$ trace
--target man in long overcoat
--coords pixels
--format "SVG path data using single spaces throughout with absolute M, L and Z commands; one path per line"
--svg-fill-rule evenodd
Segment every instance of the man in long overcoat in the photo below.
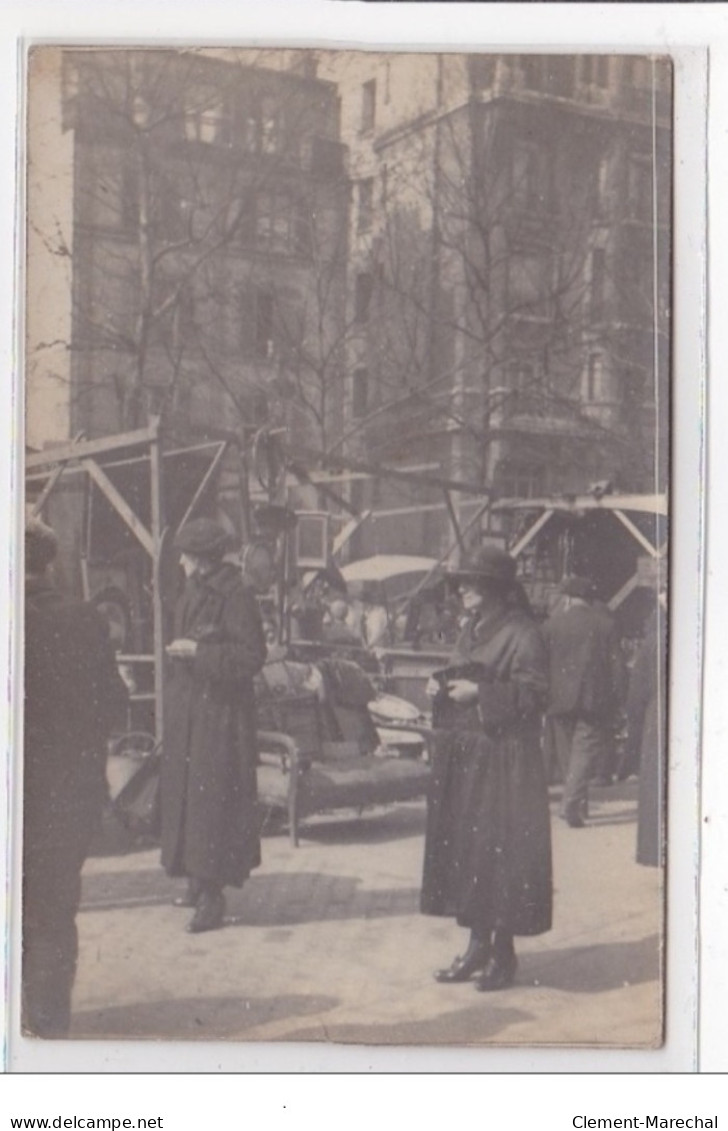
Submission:
M 116 667 L 107 626 L 94 607 L 64 595 L 54 587 L 47 573 L 58 548 L 54 531 L 37 519 L 28 519 L 25 534 L 25 665 L 22 954 L 22 1021 L 24 1032 L 51 1039 L 66 1036 L 70 1023 L 72 990 L 78 953 L 76 918 L 81 892 L 81 869 L 100 818 L 106 793 L 105 770 L 106 743 L 114 726 L 123 724 L 127 693 Z
M 573 827 L 583 827 L 588 801 L 588 786 L 591 775 L 604 765 L 617 710 L 625 694 L 626 670 L 615 625 L 612 619 L 589 603 L 594 588 L 590 580 L 582 577 L 569 577 L 562 584 L 564 607 L 554 612 L 543 627 L 549 658 L 549 723 L 564 782 L 560 815 Z
M 162 864 L 170 875 L 188 877 L 188 892 L 175 903 L 196 908 L 188 929 L 194 933 L 221 927 L 225 909 L 223 888 L 228 885 L 240 887 L 261 861 L 256 784 L 256 717 L 253 678 L 265 663 L 266 647 L 257 600 L 235 564 L 223 560 L 230 543 L 226 530 L 213 519 L 203 518 L 186 523 L 175 540 L 188 579 L 175 611 L 174 641 L 167 647 L 169 669 L 166 692 L 161 795 L 162 831 Z

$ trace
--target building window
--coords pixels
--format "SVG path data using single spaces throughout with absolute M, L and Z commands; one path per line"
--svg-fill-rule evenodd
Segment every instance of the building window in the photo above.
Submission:
M 261 108 L 260 135 L 260 147 L 262 152 L 266 154 L 274 154 L 279 150 L 280 132 L 277 108 L 277 102 L 275 98 L 268 96 L 262 99 Z
M 272 357 L 273 351 L 274 307 L 273 295 L 269 292 L 260 290 L 255 293 L 255 353 L 257 357 L 267 359 Z
M 218 100 L 196 106 L 188 107 L 185 114 L 185 134 L 188 141 L 194 141 L 206 144 L 227 144 L 230 140 L 230 120 L 228 112 L 223 102 Z
M 599 161 L 594 174 L 593 205 L 598 214 L 602 214 L 607 209 L 609 202 L 609 163 L 607 158 L 602 157 Z
M 246 288 L 239 293 L 238 319 L 233 335 L 237 349 L 243 356 L 269 359 L 274 355 L 274 294 L 265 288 Z
M 604 319 L 606 288 L 606 254 L 604 248 L 595 248 L 591 253 L 590 276 L 590 311 L 592 319 L 599 320 Z
M 251 152 L 267 154 L 274 154 L 279 151 L 281 137 L 279 104 L 277 99 L 272 96 L 263 96 L 260 100 L 250 104 L 241 119 L 240 131 L 242 147 Z
M 523 360 L 509 362 L 507 369 L 507 387 L 517 405 L 525 400 L 534 393 L 537 385 L 537 367 L 533 361 Z
M 549 154 L 538 146 L 529 142 L 517 141 L 514 147 L 512 167 L 512 198 L 516 207 L 531 210 L 541 209 L 546 210 L 550 207 L 552 199 L 552 167 Z
M 591 352 L 588 356 L 584 384 L 584 398 L 586 402 L 591 404 L 600 402 L 603 398 L 603 359 L 600 352 Z
M 373 290 L 373 279 L 370 273 L 361 273 L 356 276 L 355 287 L 355 307 L 354 314 L 356 322 L 365 323 L 369 320 L 370 307 Z
M 294 199 L 287 193 L 277 192 L 266 192 L 258 194 L 254 204 L 255 243 L 258 248 L 275 254 L 302 255 L 311 254 L 312 236 L 310 217 L 302 201 Z M 250 226 L 250 217 L 246 222 Z
M 243 148 L 254 153 L 258 147 L 258 119 L 252 116 L 246 116 L 242 126 L 242 140 Z
M 544 492 L 545 486 L 545 473 L 544 468 L 537 465 L 510 459 L 499 461 L 495 474 L 496 494 L 502 498 L 532 498 Z
M 374 128 L 376 108 L 376 80 L 372 79 L 362 85 L 361 116 L 361 132 L 366 132 L 370 131 Z
M 360 418 L 366 415 L 368 407 L 369 393 L 369 377 L 367 368 L 358 368 L 353 372 L 352 391 L 352 417 L 356 418 Z
M 637 219 L 650 220 L 652 215 L 653 199 L 653 183 L 651 162 L 649 156 L 635 155 L 630 158 L 628 166 L 628 183 L 627 196 L 629 213 L 630 217 Z
M 582 79 L 584 83 L 606 89 L 609 84 L 609 57 L 606 55 L 591 55 L 582 57 Z
M 574 90 L 574 66 L 575 60 L 573 56 L 546 55 L 526 55 L 521 57 L 521 65 L 524 87 L 529 90 L 547 93 L 560 97 L 572 97 Z
M 180 354 L 183 350 L 195 337 L 195 296 L 190 284 L 167 278 L 161 278 L 156 281 L 154 288 L 154 312 L 150 323 L 149 338 L 149 345 L 163 348 L 169 354 Z
M 574 58 L 567 56 L 546 56 L 545 61 L 546 89 L 552 94 L 562 97 L 572 97 L 574 90 Z
M 243 247 L 250 247 L 255 241 L 256 228 L 255 219 L 255 195 L 251 192 L 243 192 L 240 197 L 232 201 L 224 217 L 225 235 L 229 237 L 234 244 Z
M 646 228 L 634 232 L 633 237 L 625 247 L 623 255 L 620 260 L 620 282 L 622 286 L 625 317 L 630 320 L 637 316 L 642 317 L 649 313 L 653 317 L 654 267 L 650 242 L 651 231 Z
M 120 173 L 119 191 L 120 199 L 120 219 L 122 230 L 136 232 L 139 226 L 139 178 L 136 166 L 125 162 L 122 166 Z
M 549 285 L 548 270 L 548 261 L 543 255 L 518 253 L 511 256 L 508 265 L 508 297 L 511 313 L 526 316 L 545 316 L 548 312 Z
M 357 231 L 361 233 L 367 232 L 372 228 L 373 214 L 374 182 L 373 178 L 367 178 L 358 182 L 358 198 Z
M 651 61 L 648 57 L 629 57 L 625 60 L 624 77 L 627 84 L 639 89 L 649 89 L 652 85 L 652 72 Z

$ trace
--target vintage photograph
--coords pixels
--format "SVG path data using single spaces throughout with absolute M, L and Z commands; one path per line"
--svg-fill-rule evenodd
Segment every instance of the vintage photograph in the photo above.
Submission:
M 659 1048 L 664 1040 L 667 723 L 666 696 L 671 343 L 672 61 L 665 55 L 46 46 L 31 47 L 27 63 L 25 337 L 25 547 L 21 1034 L 38 1039 L 301 1042 L 378 1046 Z

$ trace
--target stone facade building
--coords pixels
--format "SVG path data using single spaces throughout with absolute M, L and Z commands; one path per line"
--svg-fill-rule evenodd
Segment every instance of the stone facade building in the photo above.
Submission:
M 341 96 L 341 136 L 348 149 L 353 202 L 349 229 L 348 301 L 361 329 L 350 349 L 348 406 L 350 443 L 374 459 L 435 463 L 446 475 L 489 487 L 497 498 L 584 491 L 595 482 L 608 481 L 624 492 L 666 489 L 670 327 L 671 66 L 668 60 L 606 55 L 383 55 L 362 53 L 323 56 L 320 73 L 337 82 Z M 395 513 L 378 526 L 377 549 L 402 540 L 406 493 L 372 483 L 363 498 Z M 447 516 L 442 501 L 419 495 L 434 511 L 407 518 L 412 548 L 446 538 Z
M 335 87 L 325 82 L 194 52 L 90 50 L 64 53 L 63 128 L 74 133 L 73 293 L 71 339 L 71 431 L 102 434 L 140 426 L 151 412 L 162 415 L 168 432 L 180 440 L 217 431 L 256 427 L 292 398 L 311 407 L 289 423 L 313 444 L 343 409 L 335 399 L 346 248 L 346 190 Z M 319 394 L 324 377 L 329 401 Z

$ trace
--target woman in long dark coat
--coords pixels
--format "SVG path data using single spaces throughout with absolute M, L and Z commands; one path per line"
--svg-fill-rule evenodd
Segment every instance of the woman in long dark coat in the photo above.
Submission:
M 450 667 L 430 680 L 435 732 L 431 786 L 429 794 L 421 910 L 427 914 L 452 916 L 471 933 L 466 953 L 434 976 L 441 982 L 462 982 L 478 974 L 477 989 L 489 992 L 512 984 L 517 964 L 513 936 L 539 934 L 550 930 L 552 910 L 551 849 L 547 787 L 540 747 L 541 720 L 548 685 L 546 652 L 538 628 L 526 609 L 513 606 L 512 597 L 517 591 L 514 560 L 495 547 L 485 547 L 477 553 L 468 568 L 455 574 L 468 620 L 458 640 Z
M 175 610 L 175 640 L 166 648 L 169 661 L 162 768 L 162 864 L 171 876 L 188 876 L 188 891 L 175 903 L 196 908 L 188 929 L 194 933 L 221 927 L 225 908 L 223 887 L 229 885 L 240 887 L 260 861 L 259 829 L 256 812 L 256 722 L 253 676 L 263 667 L 266 651 L 262 624 L 255 596 L 245 583 L 238 567 L 222 560 L 229 543 L 225 528 L 205 517 L 188 523 L 179 533 L 176 542 L 188 580 Z

